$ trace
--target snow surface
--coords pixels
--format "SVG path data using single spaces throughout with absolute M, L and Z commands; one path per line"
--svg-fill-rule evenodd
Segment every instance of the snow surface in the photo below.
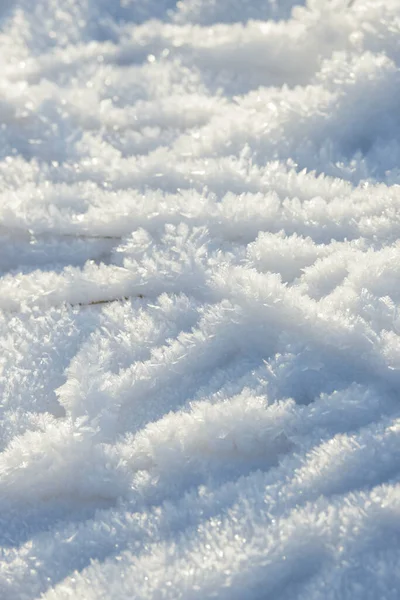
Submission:
M 177 600 L 359 600 L 400 598 L 400 0 L 146 0 L 0 0 L 0 387 L 0 600 Z

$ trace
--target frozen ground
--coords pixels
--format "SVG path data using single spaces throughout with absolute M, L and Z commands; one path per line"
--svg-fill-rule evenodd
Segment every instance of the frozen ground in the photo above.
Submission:
M 207 600 L 397 600 L 400 595 L 400 42 L 400 0 L 183 0 L 176 5 L 165 0 L 0 0 L 0 373 L 0 600 Z

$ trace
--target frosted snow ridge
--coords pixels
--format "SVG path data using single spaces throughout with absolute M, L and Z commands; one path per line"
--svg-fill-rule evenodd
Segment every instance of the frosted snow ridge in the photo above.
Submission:
M 400 0 L 53 0 L 0 0 L 0 386 L 0 600 L 395 600 L 400 596 Z

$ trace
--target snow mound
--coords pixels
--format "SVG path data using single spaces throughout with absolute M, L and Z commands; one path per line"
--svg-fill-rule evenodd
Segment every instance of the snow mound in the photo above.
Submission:
M 4 600 L 177 600 L 336 600 L 397 599 L 400 595 L 400 141 L 400 0 L 35 0 L 0 0 L 0 599 Z

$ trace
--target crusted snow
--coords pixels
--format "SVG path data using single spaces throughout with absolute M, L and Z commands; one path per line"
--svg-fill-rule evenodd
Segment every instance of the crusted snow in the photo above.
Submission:
M 206 600 L 394 600 L 400 597 L 400 70 L 400 0 L 154 0 L 0 0 L 0 600 Z

